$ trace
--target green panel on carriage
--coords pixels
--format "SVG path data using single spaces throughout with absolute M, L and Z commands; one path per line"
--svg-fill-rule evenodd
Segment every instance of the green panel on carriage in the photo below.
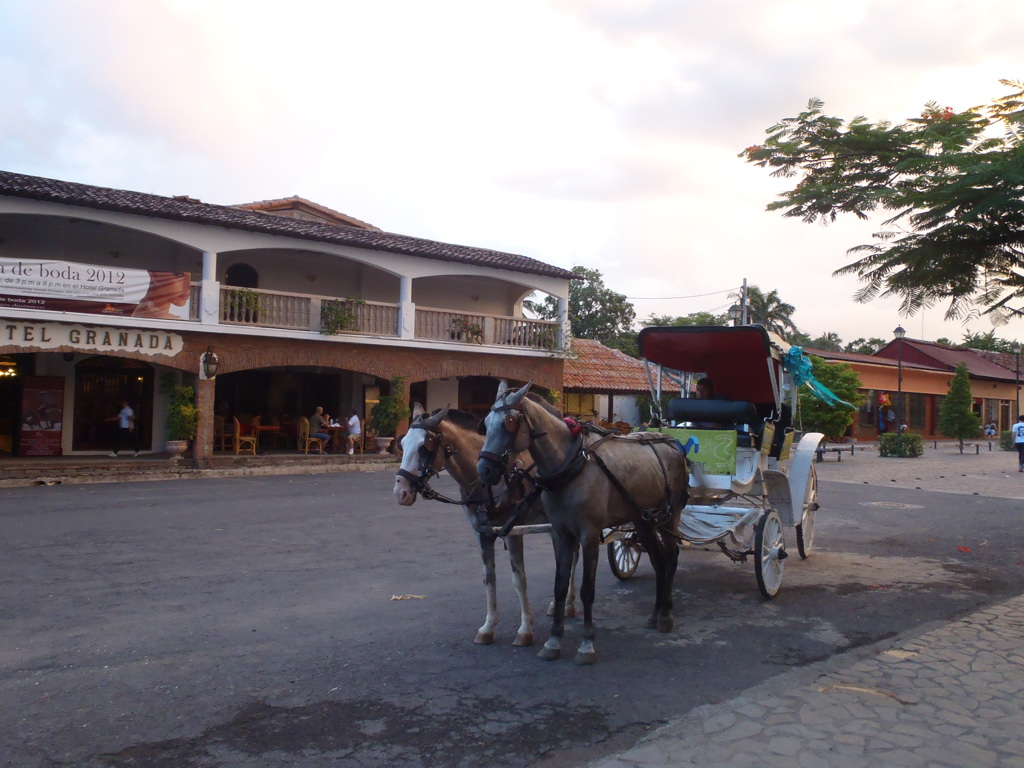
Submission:
M 684 446 L 691 437 L 697 442 L 697 446 L 688 453 L 688 459 L 691 464 L 702 463 L 705 474 L 733 476 L 736 472 L 737 448 L 737 430 L 696 429 L 663 427 L 654 431 L 673 436 Z

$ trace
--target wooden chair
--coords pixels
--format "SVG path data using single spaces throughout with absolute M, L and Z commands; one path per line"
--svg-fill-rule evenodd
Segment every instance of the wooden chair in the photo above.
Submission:
M 234 436 L 232 432 L 228 431 L 225 417 L 221 415 L 214 415 L 214 448 L 220 450 L 226 450 L 233 445 Z
M 298 448 L 308 455 L 311 446 L 315 448 L 317 452 L 321 454 L 325 453 L 326 440 L 310 436 L 310 423 L 308 418 L 303 416 L 299 418 L 298 439 Z
M 255 456 L 257 452 L 258 435 L 250 429 L 247 434 L 243 432 L 243 427 L 237 417 L 233 417 L 235 431 L 233 435 L 233 441 L 234 451 L 236 455 L 243 453 L 250 453 Z

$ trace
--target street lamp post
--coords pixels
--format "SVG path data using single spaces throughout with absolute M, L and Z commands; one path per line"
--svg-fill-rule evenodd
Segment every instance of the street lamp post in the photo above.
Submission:
M 902 362 L 902 343 L 907 331 L 899 324 L 893 332 L 897 342 L 898 372 L 897 416 L 896 422 L 897 430 L 897 455 L 902 455 L 902 425 L 903 421 Z
M 737 326 L 743 314 L 743 310 L 740 305 L 734 304 L 728 308 L 728 316 L 732 322 L 733 326 Z

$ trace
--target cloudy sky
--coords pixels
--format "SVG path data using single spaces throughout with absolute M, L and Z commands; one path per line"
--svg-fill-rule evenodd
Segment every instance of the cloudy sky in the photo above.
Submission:
M 393 232 L 523 254 L 564 267 L 580 265 L 601 270 L 608 286 L 632 298 L 639 316 L 725 310 L 743 279 L 795 305 L 797 326 L 811 334 L 889 338 L 898 323 L 913 337 L 931 339 L 992 330 L 989 320 L 944 324 L 941 309 L 911 318 L 899 317 L 896 300 L 854 304 L 855 278 L 833 278 L 832 271 L 851 261 L 846 249 L 869 241 L 878 224 L 846 221 L 825 227 L 807 225 L 763 210 L 783 186 L 736 155 L 763 137 L 765 128 L 820 96 L 831 114 L 903 121 L 930 100 L 959 110 L 1004 94 L 1000 78 L 1024 79 L 1024 4 L 1019 0 L 552 0 L 293 0 L 289 4 L 258 0 L 0 0 L 0 169 L 224 204 L 300 195 Z M 1024 320 L 997 329 L 998 336 L 1024 340 Z

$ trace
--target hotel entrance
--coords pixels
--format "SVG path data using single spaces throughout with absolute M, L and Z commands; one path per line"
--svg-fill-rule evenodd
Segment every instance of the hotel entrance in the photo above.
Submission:
M 140 450 L 152 450 L 154 372 L 150 365 L 134 360 L 97 356 L 83 360 L 76 365 L 75 380 L 73 451 L 110 450 L 114 444 L 118 425 L 117 420 L 107 420 L 118 415 L 123 400 L 127 400 L 136 414 L 135 420 Z

